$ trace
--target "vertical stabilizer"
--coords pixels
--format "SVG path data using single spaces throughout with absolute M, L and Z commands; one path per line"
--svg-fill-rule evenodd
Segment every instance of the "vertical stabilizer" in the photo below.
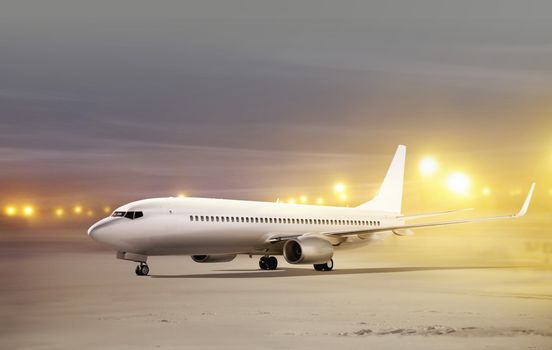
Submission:
M 406 146 L 402 145 L 399 145 L 378 193 L 373 199 L 357 207 L 358 209 L 391 212 L 391 213 L 400 214 L 401 210 L 402 197 L 406 150 Z

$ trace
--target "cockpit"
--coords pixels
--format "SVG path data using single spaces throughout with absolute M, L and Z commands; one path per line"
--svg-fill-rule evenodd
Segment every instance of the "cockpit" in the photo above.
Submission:
M 142 217 L 143 217 L 143 212 L 141 211 L 116 211 L 110 216 L 115 217 L 124 217 L 132 220 L 135 219 Z

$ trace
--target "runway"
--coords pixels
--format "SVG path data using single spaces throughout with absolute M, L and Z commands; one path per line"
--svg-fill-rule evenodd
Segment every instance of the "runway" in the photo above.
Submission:
M 407 241 L 391 239 L 381 245 L 353 251 L 336 253 L 336 270 L 328 273 L 314 272 L 310 266 L 290 266 L 280 258 L 280 268 L 275 271 L 259 271 L 256 258 L 241 257 L 226 264 L 196 264 L 188 257 L 154 257 L 150 259 L 151 276 L 135 277 L 133 263 L 115 260 L 114 253 L 103 249 L 73 229 L 52 239 L 34 234 L 19 236 L 4 234 L 0 252 L 3 280 L 0 290 L 2 326 L 0 330 L 3 349 L 129 349 L 138 348 L 185 349 L 228 349 L 269 348 L 278 349 L 363 348 L 396 349 L 400 347 L 431 349 L 523 349 L 552 349 L 552 283 L 549 265 L 517 258 L 513 260 L 494 255 L 480 256 L 477 250 L 467 251 L 461 258 L 457 254 L 464 246 L 442 251 L 430 257 L 417 253 L 430 242 L 424 237 Z

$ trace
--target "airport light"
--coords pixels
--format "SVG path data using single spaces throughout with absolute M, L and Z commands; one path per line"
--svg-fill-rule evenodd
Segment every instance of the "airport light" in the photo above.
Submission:
M 455 172 L 450 175 L 447 179 L 447 185 L 450 191 L 454 193 L 463 195 L 467 195 L 469 190 L 470 184 L 470 180 L 468 176 L 463 173 L 459 172 Z
M 109 206 L 105 206 L 103 209 L 103 212 L 107 214 L 109 214 L 111 212 L 111 208 Z
M 23 208 L 23 212 L 24 216 L 30 217 L 31 216 L 34 214 L 34 208 L 31 206 L 26 206 Z
M 483 187 L 482 192 L 481 190 L 482 195 L 486 197 L 490 196 L 491 192 L 490 188 L 488 187 Z
M 186 197 L 186 194 L 184 193 L 180 193 L 176 196 L 179 198 L 183 198 Z
M 334 187 L 334 191 L 339 194 L 341 194 L 345 192 L 346 187 L 343 183 L 339 182 L 337 183 L 336 183 Z
M 62 208 L 57 208 L 54 213 L 56 217 L 62 217 L 64 214 L 64 209 Z
M 438 166 L 436 161 L 431 157 L 428 156 L 421 159 L 419 166 L 419 169 L 420 173 L 424 176 L 429 176 L 434 174 L 437 170 Z
M 5 214 L 8 216 L 15 216 L 17 213 L 17 209 L 13 206 L 7 206 L 4 210 Z
M 78 215 L 80 215 L 81 214 L 83 210 L 82 206 L 78 205 L 73 208 L 73 212 Z
M 301 195 L 300 198 L 300 202 L 303 203 L 307 203 L 308 201 L 308 197 L 305 195 Z
M 86 213 L 88 217 L 90 217 L 94 215 L 94 211 L 92 210 L 88 210 L 87 213 Z
M 322 197 L 318 197 L 316 200 L 316 204 L 319 205 L 324 205 L 324 199 Z
M 348 197 L 347 196 L 345 193 L 341 193 L 339 196 L 339 199 L 343 201 L 346 201 Z
M 297 201 L 293 198 L 289 198 L 288 201 L 289 204 L 295 204 L 296 202 Z

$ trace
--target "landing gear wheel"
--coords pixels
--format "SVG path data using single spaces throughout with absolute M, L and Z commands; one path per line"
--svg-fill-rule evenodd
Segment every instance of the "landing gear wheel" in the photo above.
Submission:
M 135 270 L 136 275 L 141 276 L 147 276 L 149 273 L 149 268 L 147 264 L 141 264 L 137 266 Z
M 330 271 L 332 270 L 334 265 L 333 263 L 333 259 L 331 259 L 327 262 L 322 264 L 314 264 L 313 266 L 316 271 Z
M 272 256 L 271 256 L 267 258 L 268 265 L 268 269 L 271 270 L 276 270 L 278 265 L 278 261 L 276 257 Z
M 269 268 L 268 259 L 269 258 L 264 256 L 259 259 L 259 266 L 261 270 L 268 270 Z
M 278 265 L 278 261 L 276 257 L 272 256 L 264 256 L 259 259 L 259 265 L 260 269 L 265 270 L 274 270 L 276 269 Z

